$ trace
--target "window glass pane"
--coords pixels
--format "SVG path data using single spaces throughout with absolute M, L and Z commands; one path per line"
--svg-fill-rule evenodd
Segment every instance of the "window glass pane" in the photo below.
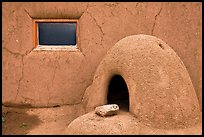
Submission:
M 54 46 L 61 45 L 76 45 L 76 23 L 38 23 L 39 41 L 39 45 L 56 45 Z

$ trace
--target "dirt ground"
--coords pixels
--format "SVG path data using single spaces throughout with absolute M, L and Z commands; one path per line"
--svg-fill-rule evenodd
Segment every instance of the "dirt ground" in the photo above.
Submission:
M 70 122 L 83 113 L 80 105 L 73 105 L 69 106 L 65 106 L 50 108 L 20 108 L 2 107 L 2 134 L 5 135 L 21 135 L 38 134 L 42 135 L 49 134 L 64 134 L 64 131 Z
M 141 123 L 127 111 L 120 111 L 118 115 L 106 118 L 102 118 L 96 115 L 95 115 L 93 111 L 84 115 L 80 105 L 73 105 L 69 106 L 65 106 L 50 108 L 20 108 L 2 107 L 2 125 L 3 135 L 29 135 L 33 134 L 37 135 L 70 134 L 130 134 L 202 134 L 202 127 L 200 123 L 194 127 L 192 127 L 185 129 L 174 129 L 168 130 L 151 128 Z

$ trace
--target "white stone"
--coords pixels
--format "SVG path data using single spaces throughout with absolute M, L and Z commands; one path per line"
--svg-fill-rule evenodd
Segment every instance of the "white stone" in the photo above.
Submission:
M 119 106 L 116 104 L 110 104 L 101 106 L 95 108 L 95 113 L 100 116 L 104 117 L 107 116 L 111 116 L 117 114 L 117 113 L 119 110 Z

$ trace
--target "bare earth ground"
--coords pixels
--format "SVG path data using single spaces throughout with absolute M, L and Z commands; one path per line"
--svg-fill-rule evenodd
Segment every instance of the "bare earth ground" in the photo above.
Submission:
M 40 135 L 49 134 L 64 134 L 65 129 L 71 121 L 83 113 L 80 105 L 73 105 L 69 106 L 65 106 L 50 108 L 20 108 L 2 107 L 2 116 L 3 114 L 5 120 L 2 124 L 2 133 L 3 135 L 32 134 L 42 134 Z
M 113 116 L 104 118 L 98 116 L 92 112 L 82 115 L 83 113 L 80 105 L 74 105 L 70 106 L 64 106 L 52 108 L 20 108 L 2 107 L 2 113 L 4 118 L 4 122 L 2 122 L 3 135 L 8 135 L 8 134 L 12 135 L 21 134 L 85 134 L 144 134 L 202 134 L 202 129 L 201 123 L 193 127 L 185 129 L 173 129 L 169 130 L 159 129 L 154 129 L 145 125 L 141 123 L 134 117 L 128 112 L 120 111 L 118 115 Z

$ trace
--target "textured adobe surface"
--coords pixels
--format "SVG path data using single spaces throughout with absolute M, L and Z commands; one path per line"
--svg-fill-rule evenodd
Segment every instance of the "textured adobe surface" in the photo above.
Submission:
M 192 127 L 178 128 L 165 129 L 163 128 L 155 128 L 143 123 L 131 114 L 127 112 L 119 111 L 119 114 L 111 117 L 101 118 L 103 117 L 98 116 L 92 112 L 88 113 L 77 118 L 70 123 L 66 129 L 65 128 L 64 134 L 75 135 L 127 135 L 201 135 L 202 133 L 202 127 L 201 122 Z
M 23 105 L 39 107 L 43 107 L 59 105 L 66 105 L 79 104 L 85 91 L 92 82 L 96 69 L 98 65 L 106 53 L 116 42 L 125 37 L 130 35 L 143 34 L 153 35 L 160 38 L 173 48 L 184 63 L 192 80 L 200 105 L 202 99 L 201 95 L 202 91 L 201 63 L 202 35 L 202 16 L 201 12 L 202 7 L 202 3 L 153 3 L 149 2 L 119 3 L 83 3 L 61 2 L 57 3 L 47 2 L 27 2 L 23 3 L 13 2 L 3 2 L 2 5 L 2 91 L 2 103 L 8 106 L 19 105 Z M 34 51 L 33 36 L 33 28 L 32 19 L 46 19 L 44 18 L 55 19 L 60 18 L 79 19 L 79 51 Z
M 75 105 L 83 105 L 81 102 L 85 92 L 92 82 L 97 67 L 106 54 L 108 50 L 124 37 L 132 35 L 143 34 L 156 36 L 166 42 L 177 54 L 183 62 L 189 74 L 202 110 L 202 69 L 201 65 L 202 59 L 202 3 L 194 2 L 177 3 L 169 2 L 162 3 L 140 2 L 129 3 L 129 2 L 114 3 L 110 2 L 83 3 L 63 2 L 8 2 L 3 2 L 2 5 L 2 104 L 5 106 L 17 106 L 48 107 L 66 105 L 66 111 L 59 112 L 52 108 L 46 109 L 52 111 L 53 115 L 47 117 L 47 112 L 39 108 L 35 110 L 35 115 L 42 118 L 43 124 L 34 128 L 30 134 L 63 134 L 62 130 L 69 122 L 76 118 L 76 114 L 72 110 L 80 111 L 77 115 L 81 115 L 85 113 L 84 107 L 75 108 Z M 79 19 L 79 50 L 61 51 L 34 51 L 33 26 L 32 19 L 47 19 Z M 150 104 L 152 112 L 143 117 L 139 117 L 148 125 L 149 121 L 160 122 L 152 120 L 155 114 L 155 120 L 161 119 L 161 121 L 167 118 L 167 121 L 178 119 L 179 126 L 186 128 L 185 125 L 192 126 L 197 121 L 195 113 L 199 116 L 201 111 L 197 111 L 197 105 L 195 105 L 195 112 L 191 113 L 191 109 L 197 99 L 189 99 L 191 92 L 180 92 L 170 100 L 162 99 L 166 95 L 171 96 L 174 95 L 170 93 L 160 92 L 154 103 Z M 150 111 L 147 104 L 136 105 L 139 115 Z M 156 105 L 160 97 L 164 103 L 170 104 L 174 108 L 169 111 L 168 105 L 162 108 L 162 104 Z M 162 70 L 158 71 L 163 79 L 166 80 Z M 189 115 L 189 120 L 185 121 L 186 123 L 179 122 L 182 119 L 186 119 Z M 15 123 L 9 122 L 11 125 L 16 124 L 16 131 L 20 126 Z M 161 109 L 162 114 L 157 115 L 156 111 Z M 165 81 L 159 86 L 167 86 Z M 12 118 L 19 119 L 14 113 Z M 189 132 L 195 130 L 189 126 Z M 57 115 L 63 118 L 55 119 Z M 196 118 L 189 124 L 191 118 Z M 144 105 L 144 110 L 139 108 Z M 172 123 L 167 123 L 167 128 Z M 44 118 L 48 117 L 48 123 Z M 153 93 L 149 91 L 149 96 Z M 187 113 L 181 113 L 182 110 Z M 13 129 L 8 126 L 7 129 Z M 140 133 L 149 133 L 145 131 Z M 181 91 L 186 89 L 178 89 Z M 190 106 L 186 106 L 189 102 Z M 54 121 L 59 119 L 59 122 Z M 32 123 L 32 120 L 28 122 Z M 25 119 L 19 118 L 21 120 Z
M 106 104 L 107 100 L 108 85 L 111 78 L 115 75 L 121 75 L 124 79 L 127 85 L 129 94 L 130 106 L 129 104 L 130 112 L 133 114 L 144 123 L 146 123 L 156 128 L 180 128 L 192 126 L 200 120 L 201 114 L 197 97 L 187 70 L 181 60 L 169 46 L 161 40 L 155 37 L 146 35 L 136 35 L 132 36 L 129 36 L 116 43 L 108 52 L 99 65 L 94 77 L 93 84 L 85 91 L 84 102 L 86 105 L 87 111 L 93 110 L 96 106 Z

